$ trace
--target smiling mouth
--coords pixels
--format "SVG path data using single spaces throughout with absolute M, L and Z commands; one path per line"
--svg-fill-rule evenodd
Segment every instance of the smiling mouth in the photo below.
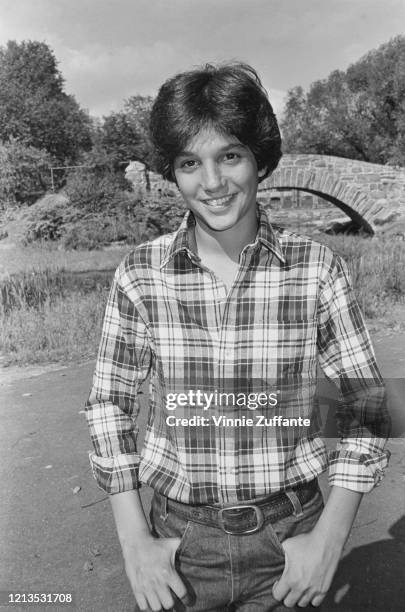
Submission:
M 223 208 L 227 206 L 231 201 L 236 194 L 229 194 L 229 195 L 219 198 L 204 199 L 203 202 L 206 206 L 213 208 Z

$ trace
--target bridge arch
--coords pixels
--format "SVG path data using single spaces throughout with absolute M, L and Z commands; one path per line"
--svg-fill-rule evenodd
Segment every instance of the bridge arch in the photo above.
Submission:
M 319 196 L 335 205 L 348 215 L 355 224 L 369 234 L 374 234 L 378 226 L 396 218 L 405 216 L 405 169 L 386 166 L 331 156 L 303 154 L 299 155 L 284 155 L 277 169 L 259 185 L 259 192 L 297 190 Z

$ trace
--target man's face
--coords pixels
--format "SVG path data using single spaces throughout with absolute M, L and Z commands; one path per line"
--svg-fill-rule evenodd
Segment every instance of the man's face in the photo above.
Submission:
M 256 224 L 256 198 L 258 183 L 258 174 L 256 161 L 251 151 L 234 136 L 222 134 L 208 128 L 203 130 L 187 144 L 186 149 L 174 160 L 174 172 L 178 187 L 188 208 L 194 213 L 197 222 L 207 229 L 218 231 L 225 231 L 238 228 L 245 224 Z

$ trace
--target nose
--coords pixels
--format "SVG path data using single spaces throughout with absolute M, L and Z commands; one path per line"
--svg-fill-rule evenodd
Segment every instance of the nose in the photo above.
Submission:
M 203 165 L 202 180 L 202 185 L 206 192 L 216 192 L 225 186 L 225 177 L 222 175 L 220 167 L 215 163 Z

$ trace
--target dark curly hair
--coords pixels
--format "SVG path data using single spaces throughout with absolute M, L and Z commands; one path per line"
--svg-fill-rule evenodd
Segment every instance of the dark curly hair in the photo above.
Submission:
M 185 148 L 188 142 L 203 129 L 209 127 L 221 133 L 235 136 L 243 144 L 249 147 L 255 158 L 259 172 L 264 171 L 259 180 L 262 180 L 276 168 L 281 157 L 281 138 L 276 118 L 267 95 L 255 70 L 249 65 L 239 62 L 232 62 L 218 65 L 208 64 L 190 71 L 180 73 L 169 79 L 161 86 L 151 112 L 150 127 L 151 138 L 155 149 L 154 155 L 155 167 L 165 179 L 175 182 L 173 167 L 174 160 Z

